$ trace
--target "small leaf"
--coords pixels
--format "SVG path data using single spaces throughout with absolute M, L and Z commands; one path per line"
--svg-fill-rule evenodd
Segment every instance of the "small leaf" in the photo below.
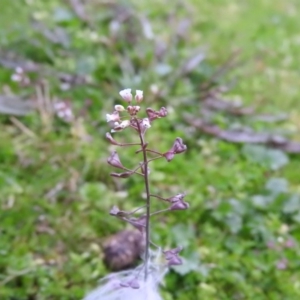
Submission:
M 277 170 L 284 166 L 289 162 L 289 158 L 288 157 L 283 151 L 274 149 L 270 149 L 263 146 L 255 145 L 245 145 L 243 148 L 243 152 L 247 158 L 251 160 L 269 168 L 272 170 Z
M 283 193 L 289 192 L 288 191 L 288 183 L 286 179 L 284 178 L 270 178 L 266 184 L 265 189 L 266 187 L 266 190 L 271 192 L 271 194 L 276 195 Z
M 208 271 L 200 262 L 199 254 L 195 252 L 192 253 L 188 256 L 190 257 L 182 257 L 182 264 L 177 266 L 172 266 L 172 268 L 174 271 L 182 276 L 194 271 L 199 272 L 203 274 L 207 274 Z
M 53 19 L 57 22 L 62 22 L 69 21 L 75 18 L 71 11 L 67 9 L 62 7 L 57 7 L 54 12 Z
M 228 214 L 227 218 L 226 219 L 226 223 L 229 228 L 230 232 L 234 234 L 238 233 L 242 228 L 242 219 L 240 215 L 235 214 L 231 213 L 233 214 Z
M 274 197 L 260 195 L 256 195 L 252 197 L 252 202 L 255 207 L 263 209 L 266 208 L 273 202 L 274 198 Z
M 173 227 L 172 230 L 176 243 L 181 245 L 183 248 L 187 248 L 192 242 L 195 238 L 195 232 L 194 227 L 183 224 L 178 224 Z
M 295 194 L 288 199 L 288 200 L 284 202 L 283 208 L 283 212 L 287 214 L 290 214 L 298 212 L 300 215 L 300 196 Z

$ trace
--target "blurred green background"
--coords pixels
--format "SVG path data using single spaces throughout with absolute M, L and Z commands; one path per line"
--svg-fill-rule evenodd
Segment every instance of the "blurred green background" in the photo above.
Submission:
M 9 300 L 79 299 L 96 286 L 99 279 L 109 273 L 102 260 L 103 254 L 100 246 L 102 239 L 128 226 L 108 215 L 113 204 L 127 211 L 141 204 L 143 186 L 139 177 L 115 181 L 108 175 L 112 170 L 105 162 L 112 148 L 103 138 L 109 129 L 104 114 L 112 112 L 114 104 L 121 104 L 118 93 L 122 88 L 144 89 L 144 107 L 168 107 L 169 117 L 156 121 L 147 134 L 148 143 L 161 152 L 168 150 L 177 136 L 182 137 L 189 149 L 170 163 L 158 160 L 152 164 L 151 181 L 152 191 L 167 196 L 186 190 L 191 209 L 157 218 L 152 227 L 152 238 L 156 243 L 168 247 L 183 245 L 184 265 L 169 272 L 162 287 L 162 295 L 165 300 L 215 299 L 300 300 L 299 252 L 300 218 L 300 154 L 290 154 L 261 145 L 233 144 L 202 133 L 185 122 L 187 114 L 195 121 L 204 113 L 202 104 L 207 86 L 212 90 L 229 89 L 227 93 L 216 92 L 228 103 L 239 103 L 256 109 L 254 115 L 242 117 L 215 110 L 209 120 L 223 129 L 250 127 L 257 132 L 277 133 L 299 142 L 300 122 L 299 90 L 300 68 L 300 19 L 297 12 L 299 0 L 277 0 L 145 1 L 1 0 L 0 25 L 0 120 L 1 124 L 0 137 L 0 299 Z M 119 153 L 123 163 L 132 168 L 138 161 L 133 149 L 121 149 Z M 52 112 L 53 103 L 62 102 L 74 113 L 71 122 L 60 111 Z M 287 114 L 281 122 L 266 122 L 256 116 Z M 115 135 L 122 141 L 135 140 L 129 131 Z M 33 110 L 25 99 L 34 102 Z M 163 208 L 163 204 L 154 204 L 154 208 Z M 226 69 L 233 59 L 238 62 Z

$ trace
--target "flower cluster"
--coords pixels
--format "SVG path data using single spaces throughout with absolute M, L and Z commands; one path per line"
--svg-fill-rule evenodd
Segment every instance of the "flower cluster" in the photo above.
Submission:
M 115 105 L 115 109 L 113 113 L 111 114 L 106 114 L 106 118 L 107 122 L 112 122 L 113 124 L 113 128 L 110 132 L 116 132 L 121 131 L 126 128 L 131 126 L 132 127 L 136 129 L 137 129 L 137 124 L 132 119 L 128 120 L 122 120 L 120 113 L 125 112 L 131 117 L 133 117 L 137 115 L 140 110 L 140 106 L 138 105 L 131 105 L 133 100 L 133 96 L 131 92 L 131 89 L 125 89 L 120 92 L 121 97 L 128 103 L 126 110 L 123 105 Z M 136 90 L 136 94 L 134 98 L 137 104 L 141 103 L 143 99 L 143 91 L 139 90 Z M 146 119 L 143 119 L 140 125 L 146 129 L 151 127 L 150 122 L 148 118 L 144 118 Z
M 115 205 L 110 211 L 110 215 L 127 222 L 133 226 L 141 232 L 141 237 L 145 239 L 144 272 L 146 281 L 149 273 L 148 267 L 148 263 L 150 259 L 150 245 L 156 245 L 151 241 L 150 226 L 150 219 L 156 215 L 162 213 L 181 210 L 185 210 L 189 208 L 188 202 L 184 201 L 185 193 L 180 193 L 167 198 L 152 194 L 150 190 L 149 173 L 150 175 L 149 164 L 156 159 L 164 158 L 169 162 L 173 160 L 176 154 L 181 154 L 188 149 L 181 138 L 177 137 L 169 151 L 161 152 L 155 149 L 150 149 L 148 144 L 145 139 L 145 133 L 151 126 L 153 121 L 159 119 L 166 117 L 168 113 L 166 108 L 162 107 L 157 111 L 151 108 L 145 110 L 146 117 L 140 117 L 141 109 L 140 105 L 143 100 L 143 91 L 137 89 L 134 98 L 130 89 L 125 89 L 120 92 L 120 95 L 127 104 L 126 108 L 119 104 L 114 106 L 114 111 L 110 114 L 106 115 L 106 121 L 112 124 L 112 133 L 121 131 L 127 128 L 132 128 L 137 135 L 138 139 L 136 143 L 121 143 L 114 139 L 110 133 L 106 133 L 106 138 L 110 144 L 121 147 L 130 146 L 137 146 L 136 154 L 142 153 L 142 160 L 132 169 L 124 166 L 117 151 L 113 151 L 107 160 L 108 164 L 115 168 L 123 170 L 119 173 L 114 171 L 110 175 L 116 178 L 127 178 L 133 175 L 143 176 L 146 195 L 146 204 L 131 212 L 124 211 L 120 209 Z M 181 246 L 173 249 L 162 251 L 165 257 L 166 266 L 178 265 L 182 263 L 179 253 L 182 249 Z M 151 211 L 151 205 L 153 198 L 169 203 L 168 208 L 157 211 Z M 136 279 L 139 276 L 121 284 L 122 287 L 130 287 L 134 289 L 139 288 L 140 284 Z M 139 212 L 143 209 L 143 213 Z

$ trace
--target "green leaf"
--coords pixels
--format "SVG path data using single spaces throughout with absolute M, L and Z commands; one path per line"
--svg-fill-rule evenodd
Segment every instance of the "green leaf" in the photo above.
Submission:
M 256 195 L 252 197 L 252 202 L 255 207 L 262 209 L 266 208 L 273 202 L 274 198 L 274 197 L 260 195 Z
M 248 159 L 272 170 L 277 170 L 281 168 L 286 165 L 289 161 L 288 157 L 283 151 L 274 149 L 270 149 L 263 146 L 255 145 L 249 145 L 249 144 L 244 146 L 242 150 L 244 154 Z
M 296 194 L 293 194 L 288 200 L 284 202 L 283 208 L 283 212 L 287 214 L 291 214 L 297 212 L 300 214 L 300 196 Z M 299 216 L 300 218 L 300 215 Z
M 195 239 L 195 232 L 193 227 L 185 224 L 178 224 L 173 227 L 172 230 L 176 243 L 184 248 L 188 247 Z
M 173 266 L 172 269 L 174 269 L 174 271 L 182 276 L 194 271 L 197 272 L 201 273 L 203 276 L 207 276 L 208 272 L 208 268 L 200 263 L 200 258 L 198 253 L 194 252 L 187 257 L 181 257 L 183 262 L 182 265 L 177 266 Z
M 288 192 L 288 181 L 284 178 L 270 178 L 266 184 L 265 187 L 267 191 L 274 195 L 278 195 L 279 194 Z

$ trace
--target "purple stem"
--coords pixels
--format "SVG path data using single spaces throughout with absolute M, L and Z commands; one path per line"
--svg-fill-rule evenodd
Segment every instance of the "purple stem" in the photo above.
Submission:
M 149 258 L 150 238 L 150 191 L 148 173 L 148 163 L 146 145 L 141 129 L 140 124 L 137 119 L 135 119 L 138 129 L 138 131 L 141 143 L 141 150 L 143 154 L 144 174 L 144 178 L 146 194 L 146 225 L 145 232 L 146 230 L 145 253 L 145 263 L 144 280 L 146 283 L 148 276 L 148 262 Z
M 169 202 L 168 199 L 161 197 L 160 196 L 151 194 L 150 196 L 164 201 Z

